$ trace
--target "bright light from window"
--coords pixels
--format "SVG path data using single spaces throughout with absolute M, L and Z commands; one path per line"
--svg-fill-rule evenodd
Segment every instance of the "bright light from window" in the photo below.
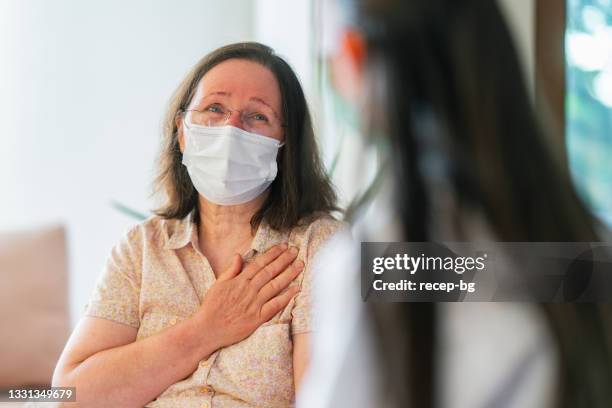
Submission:
M 612 225 L 612 0 L 568 0 L 566 44 L 567 66 L 567 142 L 570 167 L 578 190 L 595 213 Z
M 612 108 L 612 69 L 600 73 L 593 79 L 594 90 L 596 97 L 605 105 Z
M 612 28 L 601 29 L 593 34 L 578 31 L 572 32 L 568 32 L 566 39 L 566 50 L 569 63 L 585 71 L 603 70 L 607 66 L 612 64 L 612 50 L 610 46 L 612 39 Z

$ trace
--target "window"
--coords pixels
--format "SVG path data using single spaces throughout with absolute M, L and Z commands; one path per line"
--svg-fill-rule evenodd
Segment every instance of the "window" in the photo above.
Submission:
M 582 196 L 597 215 L 612 225 L 612 0 L 567 0 L 567 27 L 565 43 L 567 64 L 566 125 L 569 165 L 577 187 Z

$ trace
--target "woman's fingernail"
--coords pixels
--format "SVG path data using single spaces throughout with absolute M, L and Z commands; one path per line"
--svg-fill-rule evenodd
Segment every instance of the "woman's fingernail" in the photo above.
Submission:
M 280 244 L 280 249 L 284 251 L 284 249 L 285 251 L 288 247 L 287 243 L 284 243 Z
M 290 250 L 290 252 L 292 255 L 296 255 L 298 252 L 297 248 L 296 247 L 292 247 Z

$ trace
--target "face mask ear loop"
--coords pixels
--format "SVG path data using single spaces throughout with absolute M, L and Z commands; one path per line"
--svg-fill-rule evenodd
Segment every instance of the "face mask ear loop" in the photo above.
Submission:
M 188 130 L 192 127 L 190 126 L 189 125 L 191 124 L 189 118 L 188 120 L 188 116 L 189 116 L 187 111 L 183 111 L 182 114 L 183 119 L 182 122 L 187 131 Z

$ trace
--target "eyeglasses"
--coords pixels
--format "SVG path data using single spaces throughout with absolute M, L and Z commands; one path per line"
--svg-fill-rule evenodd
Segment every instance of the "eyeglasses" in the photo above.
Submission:
M 273 111 L 265 112 L 247 109 L 243 110 L 232 110 L 218 103 L 214 103 L 203 110 L 199 110 L 191 109 L 183 111 L 183 113 L 187 122 L 197 125 L 213 127 L 226 125 L 233 113 L 236 112 L 240 114 L 240 121 L 243 127 L 246 131 L 266 136 L 270 136 L 279 128 L 284 126 Z

